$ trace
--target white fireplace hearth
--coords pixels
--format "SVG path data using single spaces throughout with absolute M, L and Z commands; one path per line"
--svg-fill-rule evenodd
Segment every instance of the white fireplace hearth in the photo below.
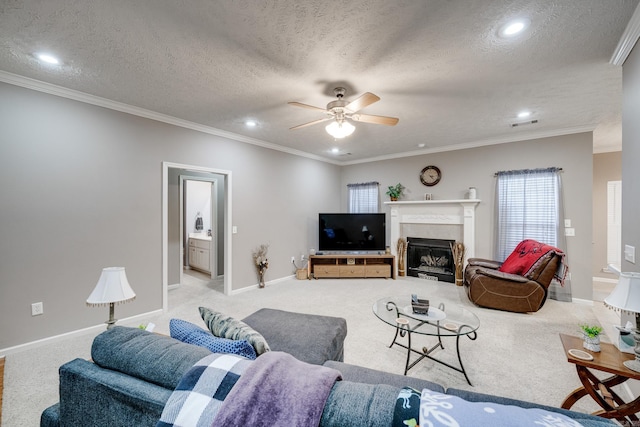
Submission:
M 396 250 L 396 243 L 399 238 L 415 237 L 445 239 L 460 241 L 465 245 L 465 261 L 475 256 L 475 208 L 482 201 L 478 199 L 462 199 L 458 200 L 439 200 L 384 202 L 390 209 L 390 244 L 393 254 L 397 255 Z

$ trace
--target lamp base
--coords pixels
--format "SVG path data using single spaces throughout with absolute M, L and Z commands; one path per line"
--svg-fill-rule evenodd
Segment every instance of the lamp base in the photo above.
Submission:
M 113 302 L 109 304 L 109 320 L 105 322 L 107 325 L 107 329 L 111 329 L 116 322 L 118 320 L 114 318 L 114 306 L 115 304 Z
M 623 362 L 624 366 L 631 370 L 635 371 L 636 372 L 640 372 L 640 361 L 636 359 L 632 360 L 630 360 Z

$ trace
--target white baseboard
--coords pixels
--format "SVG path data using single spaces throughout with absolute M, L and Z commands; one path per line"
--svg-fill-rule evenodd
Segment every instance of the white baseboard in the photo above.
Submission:
M 96 334 L 106 330 L 105 323 L 97 325 L 49 337 L 11 347 L 0 349 L 0 354 L 5 355 L 13 354 L 19 352 L 36 348 L 44 345 L 49 344 L 66 339 L 80 336 L 92 333 Z M 143 320 L 151 316 L 162 314 L 164 310 L 160 309 L 154 311 L 148 312 L 123 319 L 119 319 L 117 325 L 136 326 Z
M 580 304 L 585 305 L 593 306 L 594 304 L 593 300 L 589 300 L 576 298 L 572 298 L 572 303 Z
M 615 284 L 618 283 L 618 279 L 609 278 L 597 277 L 593 276 L 595 277 L 592 277 L 592 281 L 594 281 L 606 283 L 611 283 Z
M 265 286 L 269 286 L 273 285 L 295 278 L 295 275 L 291 275 L 265 282 Z M 248 291 L 256 289 L 259 289 L 259 284 L 249 286 L 239 289 L 231 291 L 231 295 L 234 295 L 242 293 Z

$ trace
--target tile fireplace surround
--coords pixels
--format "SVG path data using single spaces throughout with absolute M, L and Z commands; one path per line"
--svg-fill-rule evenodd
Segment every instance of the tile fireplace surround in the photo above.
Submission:
M 465 261 L 475 256 L 475 209 L 481 200 L 477 199 L 462 199 L 458 200 L 401 201 L 383 203 L 390 208 L 390 246 L 393 254 L 397 255 L 396 250 L 396 243 L 399 238 L 416 237 L 444 239 L 462 241 L 465 247 Z

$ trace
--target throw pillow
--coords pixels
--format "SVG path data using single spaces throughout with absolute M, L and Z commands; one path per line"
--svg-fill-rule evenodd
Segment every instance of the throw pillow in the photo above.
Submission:
M 183 342 L 206 348 L 215 353 L 222 353 L 239 355 L 252 360 L 256 359 L 256 354 L 252 345 L 247 340 L 234 340 L 217 337 L 196 325 L 186 321 L 178 319 L 170 319 L 170 333 L 171 337 Z
M 245 323 L 222 313 L 200 306 L 199 310 L 202 318 L 210 331 L 216 336 L 236 340 L 246 340 L 252 345 L 258 355 L 262 354 L 270 350 L 269 346 L 263 336 Z

